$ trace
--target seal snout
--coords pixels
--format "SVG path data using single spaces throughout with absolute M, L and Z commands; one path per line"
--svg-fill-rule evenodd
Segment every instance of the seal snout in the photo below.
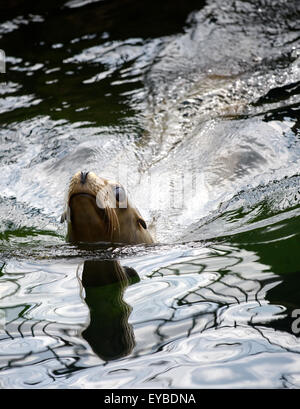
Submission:
M 87 172 L 85 171 L 81 171 L 80 178 L 80 180 L 81 184 L 85 184 L 87 177 L 89 173 L 87 170 Z

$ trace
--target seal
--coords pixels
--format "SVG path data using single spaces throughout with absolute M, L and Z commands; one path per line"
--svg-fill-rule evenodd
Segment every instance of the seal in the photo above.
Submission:
M 105 242 L 125 244 L 149 244 L 154 242 L 152 237 L 147 228 L 147 224 L 140 214 L 138 210 L 130 204 L 124 188 L 120 184 L 98 176 L 92 172 L 87 172 L 79 171 L 71 179 L 68 192 L 67 203 L 67 209 L 62 216 L 61 222 L 68 221 L 68 232 L 67 239 L 71 242 Z

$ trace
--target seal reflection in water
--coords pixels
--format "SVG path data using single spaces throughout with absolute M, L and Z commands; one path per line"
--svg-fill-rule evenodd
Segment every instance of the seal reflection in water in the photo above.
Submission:
M 95 353 L 103 360 L 108 361 L 121 358 L 130 354 L 135 346 L 133 327 L 129 324 L 128 319 L 132 309 L 123 299 L 123 295 L 128 285 L 134 284 L 139 281 L 139 277 L 135 270 L 125 266 L 121 266 L 119 262 L 114 260 L 85 260 L 83 267 L 81 282 L 85 291 L 84 299 L 90 310 L 90 319 L 88 327 L 82 332 L 82 336 L 89 344 Z
M 72 242 L 104 242 L 130 244 L 153 243 L 153 239 L 147 229 L 147 225 L 136 208 L 132 207 L 122 186 L 100 177 L 92 172 L 77 172 L 72 178 L 69 187 L 66 212 L 62 216 L 62 222 L 68 220 L 68 240 Z M 132 308 L 123 301 L 123 294 L 128 285 L 139 281 L 139 277 L 136 271 L 130 268 L 121 266 L 117 260 L 85 260 L 81 280 L 84 291 L 83 297 L 90 311 L 90 321 L 88 327 L 83 331 L 82 336 L 90 345 L 95 353 L 105 361 L 116 359 L 130 354 L 135 345 L 133 329 L 127 321 Z
M 146 223 L 136 208 L 133 207 L 128 200 L 125 190 L 121 185 L 98 176 L 92 172 L 77 172 L 72 178 L 69 187 L 67 202 L 68 206 L 66 211 L 63 215 L 61 221 L 67 220 L 68 224 L 68 240 L 72 242 L 105 242 L 131 244 L 149 243 L 153 243 L 153 239 L 147 229 Z

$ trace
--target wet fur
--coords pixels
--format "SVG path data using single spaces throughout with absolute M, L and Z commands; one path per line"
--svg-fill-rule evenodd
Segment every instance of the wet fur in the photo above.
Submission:
M 132 244 L 149 243 L 153 243 L 153 239 L 147 229 L 147 225 L 136 208 L 132 207 L 128 200 L 127 194 L 123 202 L 117 202 L 114 192 L 114 188 L 120 185 L 98 176 L 92 172 L 89 172 L 86 178 L 82 182 L 82 172 L 77 172 L 72 178 L 69 186 L 67 203 L 69 210 L 63 214 L 61 222 L 67 219 L 68 223 L 68 237 L 69 241 L 90 242 L 102 241 L 106 242 Z

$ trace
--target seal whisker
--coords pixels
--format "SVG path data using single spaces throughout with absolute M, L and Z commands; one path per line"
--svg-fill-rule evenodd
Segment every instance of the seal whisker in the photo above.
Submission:
M 111 208 L 112 207 L 107 207 L 106 209 L 108 213 L 109 225 L 109 233 L 112 240 L 113 234 L 114 236 L 116 229 L 118 232 L 118 236 L 120 233 L 120 226 L 117 214 L 116 213 L 115 209 Z

